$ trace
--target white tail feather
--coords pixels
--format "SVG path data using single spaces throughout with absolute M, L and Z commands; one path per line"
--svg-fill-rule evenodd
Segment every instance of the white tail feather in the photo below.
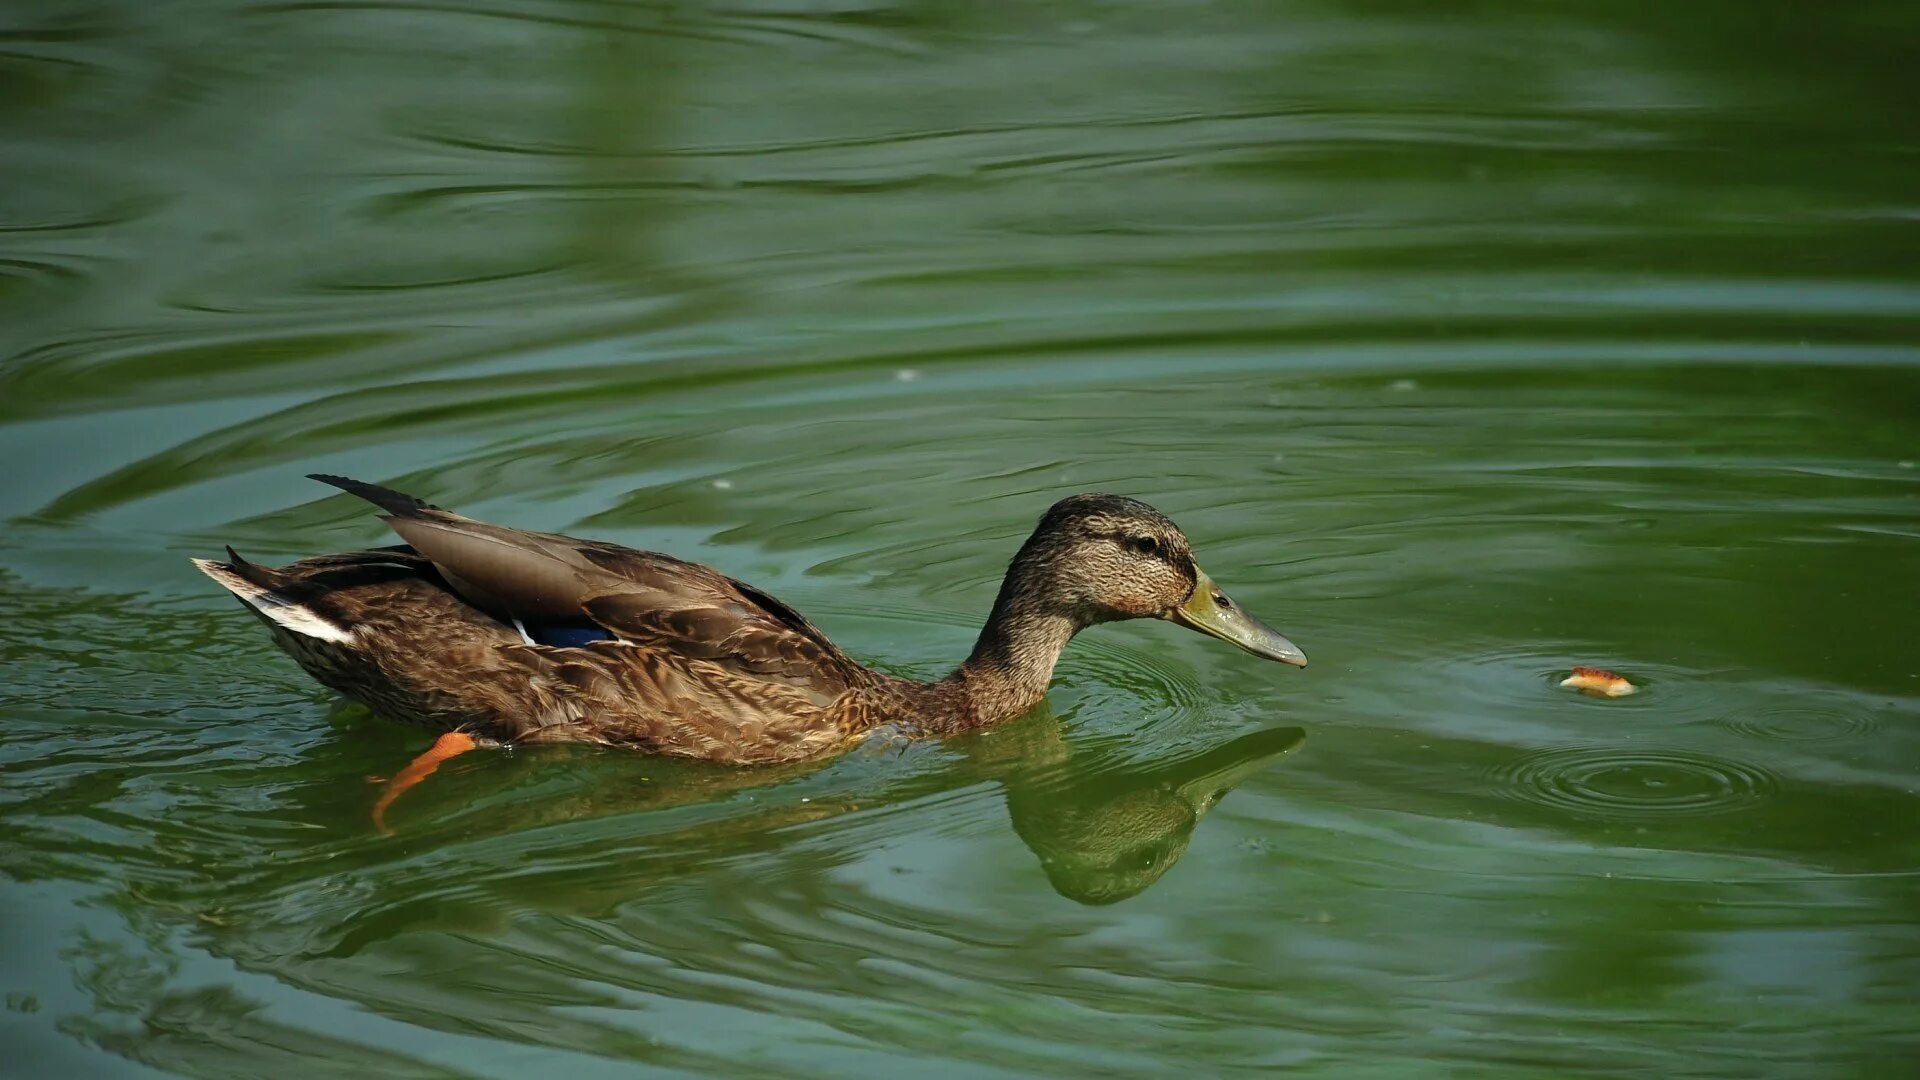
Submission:
M 256 611 L 288 631 L 320 640 L 342 644 L 353 641 L 353 633 L 303 605 L 250 582 L 223 563 L 196 558 L 191 561 L 204 573 L 227 589 Z

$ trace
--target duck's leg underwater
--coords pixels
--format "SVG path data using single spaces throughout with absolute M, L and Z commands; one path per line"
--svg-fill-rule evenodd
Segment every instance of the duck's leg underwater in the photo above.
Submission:
M 382 834 L 392 835 L 393 831 L 386 823 L 385 814 L 394 802 L 406 791 L 431 775 L 443 762 L 475 748 L 481 744 L 464 732 L 450 731 L 442 734 L 430 748 L 417 756 L 403 769 L 388 781 L 372 810 L 372 822 Z

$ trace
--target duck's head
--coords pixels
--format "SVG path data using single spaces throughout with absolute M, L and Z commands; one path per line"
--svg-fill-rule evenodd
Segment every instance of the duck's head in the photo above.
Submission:
M 1304 667 L 1307 657 L 1297 646 L 1233 602 L 1197 565 L 1188 538 L 1168 517 L 1139 500 L 1102 493 L 1085 493 L 1066 498 L 1052 505 L 1012 563 L 1001 603 L 1068 618 L 1077 627 L 1124 619 L 1153 617 L 1172 621 L 1231 643 L 1256 656 Z

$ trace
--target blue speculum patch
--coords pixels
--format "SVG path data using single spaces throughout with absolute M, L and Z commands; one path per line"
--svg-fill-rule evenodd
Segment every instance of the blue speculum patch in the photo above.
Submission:
M 594 642 L 612 640 L 614 636 L 601 627 L 588 625 L 546 624 L 525 623 L 526 634 L 539 644 L 555 647 L 576 647 Z

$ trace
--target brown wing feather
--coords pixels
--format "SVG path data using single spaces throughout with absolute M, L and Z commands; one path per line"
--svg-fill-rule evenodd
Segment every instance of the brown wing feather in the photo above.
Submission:
M 348 481 L 355 494 L 377 493 L 388 524 L 434 565 L 451 588 L 470 603 L 499 617 L 546 621 L 590 620 L 628 642 L 686 658 L 704 660 L 739 674 L 782 683 L 822 705 L 860 683 L 864 671 L 845 657 L 814 624 L 769 595 L 697 563 L 608 543 L 497 526 L 433 507 L 396 492 Z
M 588 599 L 584 607 L 592 620 L 614 632 L 621 640 L 643 646 L 656 646 L 682 657 L 714 661 L 734 670 L 802 687 L 822 705 L 836 697 L 854 683 L 851 670 L 838 651 L 776 622 L 718 607 L 704 606 L 664 608 L 630 594 L 614 593 Z
M 481 609 L 509 617 L 539 620 L 579 620 L 582 601 L 587 597 L 618 586 L 618 579 L 583 559 L 564 538 L 529 533 L 444 514 L 429 516 L 383 518 L 396 532 L 435 564 L 457 592 Z

